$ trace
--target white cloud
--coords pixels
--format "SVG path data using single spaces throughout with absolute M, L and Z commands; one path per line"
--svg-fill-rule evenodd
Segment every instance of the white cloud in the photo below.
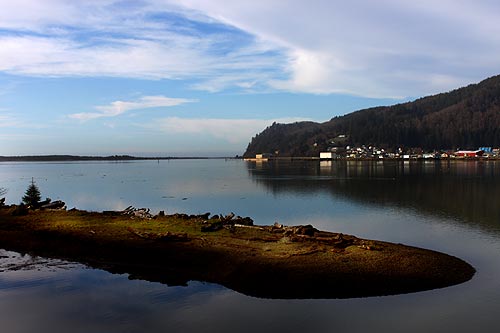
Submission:
M 14 36 L 0 38 L 0 71 L 23 75 L 60 77 L 65 76 L 102 76 L 148 78 L 153 79 L 186 77 L 197 74 L 202 74 L 205 70 L 207 59 L 203 59 L 202 53 L 194 47 L 194 40 L 189 47 L 184 47 L 151 41 L 123 40 L 116 44 L 86 46 L 82 43 L 65 38 L 27 37 L 20 37 Z
M 100 1 L 71 2 L 59 0 L 49 0 L 42 2 L 35 0 L 21 0 L 14 5 L 0 0 L 0 29 L 7 29 L 0 33 L 0 71 L 17 75 L 58 77 L 75 76 L 102 76 L 153 79 L 195 79 L 198 83 L 197 88 L 217 91 L 229 87 L 221 84 L 203 83 L 229 76 L 232 80 L 226 80 L 232 87 L 245 86 L 252 82 L 264 85 L 271 73 L 276 72 L 276 56 L 269 53 L 278 51 L 275 47 L 202 15 L 183 13 L 181 18 L 176 5 L 157 1 L 125 2 L 113 0 Z M 214 25 L 214 31 L 209 31 L 199 25 L 203 23 Z
M 136 110 L 163 107 L 170 107 L 192 102 L 196 102 L 196 100 L 179 98 L 173 98 L 162 96 L 144 96 L 136 101 L 115 101 L 108 105 L 95 107 L 99 112 L 94 112 L 77 113 L 67 116 L 70 118 L 84 121 L 98 118 L 109 117 L 114 117 L 131 110 Z
M 427 0 L 413 2 L 393 0 L 370 1 L 366 0 L 339 1 L 317 0 L 312 3 L 300 0 L 278 1 L 232 1 L 222 6 L 219 2 L 207 0 L 181 0 L 183 6 L 239 28 L 287 50 L 288 58 L 286 62 L 288 77 L 278 80 L 270 79 L 270 84 L 277 89 L 299 92 L 320 93 L 344 93 L 374 97 L 388 97 L 413 96 L 442 91 L 482 79 L 500 72 L 500 24 L 496 16 L 500 9 L 500 3 L 488 0 L 460 1 L 445 0 L 438 2 Z
M 283 123 L 288 123 L 307 120 L 303 118 L 258 119 L 227 119 L 205 118 L 190 118 L 168 117 L 169 118 L 158 119 L 153 126 L 148 127 L 158 129 L 168 133 L 207 135 L 220 139 L 232 144 L 247 144 L 250 138 L 274 122 Z
M 48 23 L 64 23 L 69 18 L 75 18 L 74 12 L 68 4 L 62 1 L 44 0 L 46 1 L 28 0 L 16 0 L 18 1 L 0 0 L 0 6 L 2 9 L 0 12 L 0 27 L 8 29 L 12 29 L 33 30 L 37 29 L 42 25 Z
M 489 0 L 440 1 L 358 0 L 346 1 L 316 0 L 311 3 L 300 0 L 276 1 L 265 0 L 220 2 L 215 0 L 146 0 L 138 2 L 110 0 L 67 1 L 63 0 L 0 0 L 0 57 L 0 71 L 18 75 L 43 76 L 104 76 L 158 79 L 193 79 L 192 88 L 215 92 L 230 88 L 254 91 L 271 89 L 321 94 L 342 93 L 374 97 L 416 96 L 450 89 L 500 73 L 500 24 L 497 18 L 500 3 Z

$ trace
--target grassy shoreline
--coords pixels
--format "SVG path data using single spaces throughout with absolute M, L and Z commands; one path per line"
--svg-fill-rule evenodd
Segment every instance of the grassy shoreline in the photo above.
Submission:
M 476 271 L 469 264 L 455 257 L 433 251 L 398 244 L 362 239 L 352 236 L 320 231 L 308 226 L 299 227 L 230 225 L 212 232 L 204 232 L 200 230 L 219 222 L 212 220 L 206 220 L 200 216 L 173 215 L 157 216 L 153 219 L 135 218 L 118 214 L 107 214 L 75 210 L 69 211 L 31 211 L 25 216 L 12 216 L 16 206 L 0 208 L 0 248 L 78 262 L 115 273 L 128 273 L 133 278 L 161 282 L 170 285 L 185 285 L 192 280 L 216 283 L 244 294 L 256 297 L 292 299 L 301 298 L 344 298 L 388 295 L 413 292 L 445 287 L 461 283 L 471 279 Z

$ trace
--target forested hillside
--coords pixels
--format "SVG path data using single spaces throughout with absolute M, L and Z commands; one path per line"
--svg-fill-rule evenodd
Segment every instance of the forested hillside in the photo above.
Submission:
M 244 156 L 251 156 L 263 152 L 273 153 L 278 151 L 280 156 L 317 156 L 318 152 L 325 150 L 332 146 L 332 140 L 340 135 L 347 135 L 349 145 L 374 145 L 386 148 L 404 147 L 409 148 L 419 147 L 428 150 L 436 149 L 475 148 L 482 146 L 500 146 L 500 76 L 496 76 L 475 84 L 449 92 L 422 98 L 411 102 L 385 107 L 378 107 L 357 111 L 340 117 L 336 117 L 325 123 L 303 122 L 288 124 L 273 124 L 251 140 Z

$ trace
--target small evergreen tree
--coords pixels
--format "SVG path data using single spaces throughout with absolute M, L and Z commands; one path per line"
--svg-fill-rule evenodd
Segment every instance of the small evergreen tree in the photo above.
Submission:
M 40 201 L 41 197 L 41 195 L 39 190 L 32 177 L 32 181 L 25 193 L 25 194 L 22 199 L 22 200 L 25 204 L 30 206 L 33 207 Z

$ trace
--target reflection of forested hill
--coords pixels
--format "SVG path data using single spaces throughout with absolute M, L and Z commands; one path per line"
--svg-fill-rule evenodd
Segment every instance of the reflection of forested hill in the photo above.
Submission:
M 476 148 L 482 146 L 500 146 L 500 76 L 495 76 L 479 83 L 449 92 L 423 98 L 411 102 L 385 107 L 370 108 L 334 118 L 324 123 L 303 122 L 291 124 L 273 124 L 251 140 L 245 153 L 245 157 L 253 157 L 257 153 L 269 153 L 278 150 L 283 156 L 318 156 L 318 152 L 326 149 L 330 144 L 330 140 L 341 134 L 350 136 L 347 144 L 356 145 L 374 145 L 384 147 L 421 147 L 425 149 L 468 148 Z
M 333 196 L 339 196 L 367 204 L 395 206 L 414 209 L 423 213 L 441 216 L 450 216 L 466 221 L 480 224 L 484 227 L 500 229 L 500 205 L 497 201 L 500 197 L 500 163 L 495 161 L 485 162 L 472 161 L 412 162 L 339 161 L 335 162 L 278 162 L 257 164 L 249 162 L 246 166 L 255 181 L 276 193 L 285 192 L 311 193 L 316 191 L 329 192 Z

